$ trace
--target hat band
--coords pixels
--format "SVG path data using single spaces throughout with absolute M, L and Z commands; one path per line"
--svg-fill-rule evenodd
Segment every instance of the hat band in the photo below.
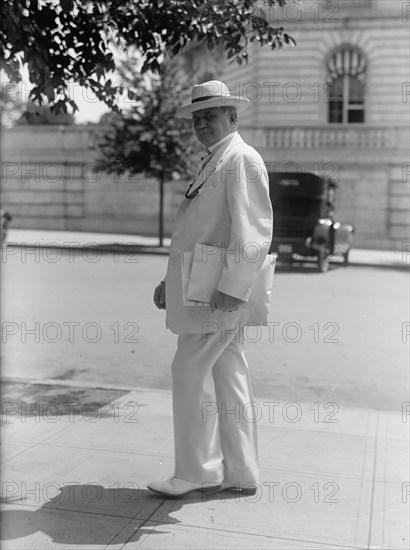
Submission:
M 205 96 L 197 98 L 191 100 L 191 103 L 195 103 L 201 101 L 206 101 L 212 99 L 221 99 L 226 100 L 224 99 L 229 99 L 229 96 L 221 96 L 223 95 L 217 96 L 213 95 L 211 96 Z

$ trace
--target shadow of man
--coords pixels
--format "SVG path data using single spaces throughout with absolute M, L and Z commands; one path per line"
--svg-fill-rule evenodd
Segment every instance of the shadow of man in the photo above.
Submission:
M 35 536 L 37 543 L 42 542 L 44 534 L 49 541 L 58 544 L 83 545 L 97 545 L 124 544 L 128 542 L 136 542 L 146 535 L 169 534 L 167 530 L 156 530 L 157 526 L 182 523 L 171 515 L 179 510 L 185 505 L 216 500 L 238 499 L 238 495 L 226 492 L 204 493 L 195 491 L 182 498 L 172 499 L 161 497 L 145 489 L 140 489 L 135 483 L 130 483 L 125 487 L 112 487 L 108 488 L 94 484 L 73 484 L 61 486 L 56 483 L 51 483 L 43 488 L 42 497 L 46 499 L 51 492 L 58 493 L 36 510 L 9 509 L 5 507 L 2 513 L 2 541 L 21 539 Z M 7 504 L 20 503 L 32 504 L 25 498 L 7 498 L 2 501 Z M 26 545 L 21 540 L 21 548 Z

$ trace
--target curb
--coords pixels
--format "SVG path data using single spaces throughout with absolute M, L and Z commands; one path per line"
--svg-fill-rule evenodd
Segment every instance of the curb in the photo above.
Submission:
M 8 376 L 1 377 L 1 382 L 5 384 L 24 384 L 29 386 L 40 385 L 54 387 L 59 387 L 88 389 L 113 391 L 136 392 L 142 392 L 147 391 L 156 393 L 171 392 L 171 388 L 166 388 L 164 389 L 130 385 L 102 384 L 97 384 L 94 382 L 81 382 L 79 383 L 72 380 L 65 380 L 49 378 L 40 379 L 40 380 L 25 377 L 19 378 Z
M 37 242 L 33 243 L 19 242 L 5 242 L 4 245 L 6 248 L 10 247 L 21 248 L 25 247 L 30 248 L 41 248 L 74 250 L 78 252 L 86 250 L 102 252 L 103 253 L 122 253 L 152 255 L 159 255 L 164 256 L 169 255 L 170 250 L 169 246 L 158 246 L 128 243 L 112 243 L 100 244 L 93 242 L 75 245 L 68 243 L 45 243 Z M 349 260 L 347 267 L 361 267 L 372 268 L 391 269 L 409 271 L 410 265 L 403 262 L 387 263 L 372 263 L 372 262 Z M 330 260 L 331 265 L 339 265 L 343 267 L 342 262 Z M 290 265 L 279 261 L 277 265 Z M 301 264 L 305 262 L 298 262 Z M 307 260 L 305 263 L 309 263 Z
M 76 246 L 64 243 L 60 244 L 56 243 L 48 243 L 44 244 L 39 242 L 34 243 L 16 242 L 4 242 L 5 247 L 12 247 L 21 248 L 25 247 L 30 248 L 39 248 L 60 249 L 80 251 L 86 250 L 97 251 L 108 253 L 127 253 L 142 254 L 165 255 L 169 255 L 170 247 L 165 246 L 140 245 L 136 244 L 114 243 L 110 244 L 86 243 L 82 245 Z
M 410 269 L 410 265 L 400 264 L 380 264 L 363 262 L 363 263 L 355 261 L 349 261 L 349 263 L 347 267 L 361 267 L 372 268 L 379 269 L 377 268 L 386 269 L 392 269 L 396 270 L 407 271 Z

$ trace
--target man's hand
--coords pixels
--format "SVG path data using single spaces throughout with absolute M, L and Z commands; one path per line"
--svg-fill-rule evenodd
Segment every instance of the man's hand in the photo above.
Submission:
M 153 298 L 154 302 L 158 309 L 166 309 L 165 296 L 165 283 L 163 280 L 155 289 Z
M 213 295 L 211 299 L 210 305 L 212 313 L 216 310 L 220 310 L 225 312 L 229 312 L 238 310 L 240 305 L 246 302 L 235 297 L 228 295 L 216 290 Z

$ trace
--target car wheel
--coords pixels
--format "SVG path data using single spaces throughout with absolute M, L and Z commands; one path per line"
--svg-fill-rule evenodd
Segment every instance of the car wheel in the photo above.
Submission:
M 343 266 L 346 267 L 348 266 L 349 260 L 349 251 L 347 251 L 343 256 Z
M 318 255 L 317 264 L 318 270 L 320 273 L 324 273 L 328 271 L 329 267 L 329 252 L 328 248 L 324 246 L 320 246 L 318 250 Z
M 280 256 L 279 254 L 278 260 L 282 262 L 283 263 L 289 264 L 289 265 L 293 263 L 293 255 L 291 254 L 281 254 Z

